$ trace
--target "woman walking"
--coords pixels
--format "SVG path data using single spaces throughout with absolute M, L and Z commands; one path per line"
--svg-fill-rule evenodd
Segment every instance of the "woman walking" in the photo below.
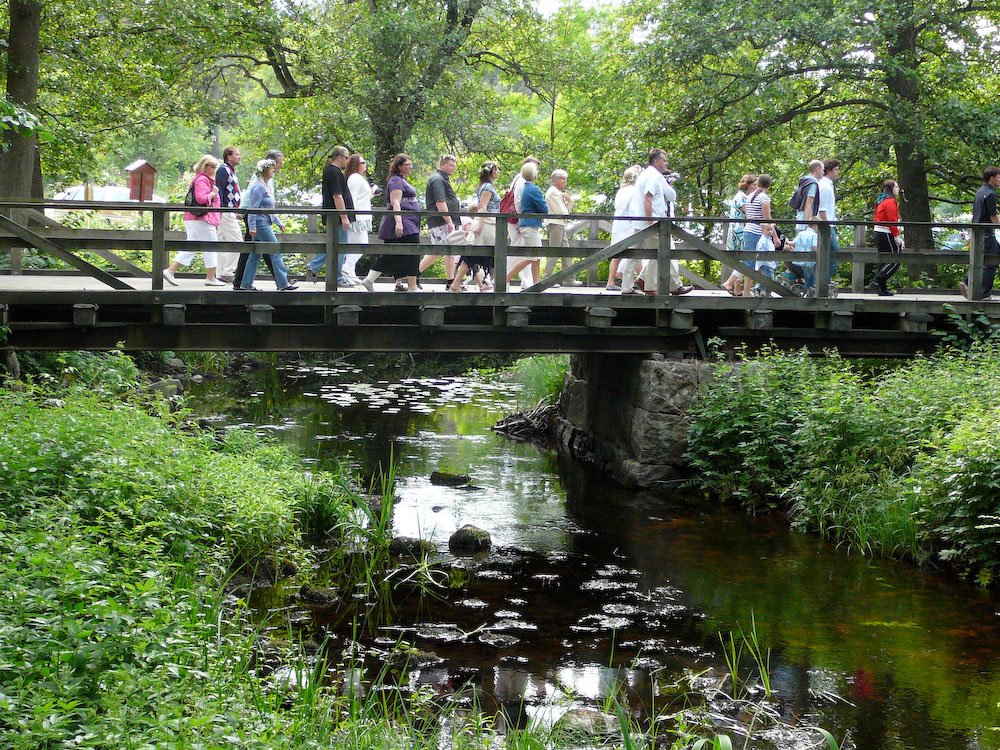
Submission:
M 531 161 L 526 161 L 522 166 L 520 175 L 524 182 L 518 214 L 548 214 L 548 208 L 544 195 L 535 183 L 538 176 L 538 165 Z M 541 232 L 543 221 L 540 217 L 522 217 L 518 221 L 518 230 L 521 238 L 520 247 L 542 247 Z M 522 269 L 529 268 L 530 286 L 538 282 L 540 270 L 540 258 L 536 256 L 527 256 L 514 263 L 508 271 L 507 280 L 512 280 Z
M 404 153 L 399 153 L 393 158 L 386 187 L 389 208 L 400 213 L 384 215 L 380 223 L 378 235 L 386 244 L 419 244 L 419 216 L 420 206 L 415 189 L 407 180 L 412 168 L 412 158 Z M 374 291 L 374 282 L 381 274 L 392 275 L 396 280 L 396 292 L 417 292 L 417 277 L 420 261 L 420 254 L 406 255 L 380 255 L 361 284 L 370 292 Z
M 772 184 L 772 179 L 770 175 L 765 173 L 760 175 L 757 180 L 757 189 L 749 195 L 744 207 L 744 211 L 747 221 L 744 228 L 744 251 L 757 251 L 757 246 L 761 239 L 763 233 L 762 224 L 766 226 L 772 220 L 771 209 L 771 199 L 769 195 L 769 190 Z M 742 296 L 747 297 L 751 296 L 753 285 L 744 278 Z M 755 266 L 755 261 L 748 261 L 747 265 L 751 268 Z
M 895 180 L 887 179 L 883 183 L 882 192 L 876 200 L 874 236 L 876 249 L 881 253 L 899 254 L 902 250 L 903 244 L 898 223 L 900 216 L 898 197 L 901 189 Z M 898 262 L 892 261 L 883 264 L 879 267 L 872 282 L 867 289 L 879 296 L 892 296 L 893 292 L 888 287 L 888 282 L 901 266 Z
M 372 225 L 372 216 L 369 212 L 372 207 L 373 191 L 367 177 L 367 169 L 365 157 L 360 154 L 352 154 L 349 159 L 345 172 L 348 188 L 352 196 L 354 208 L 358 213 L 354 214 L 347 235 L 349 244 L 368 244 Z M 353 287 L 361 283 L 356 274 L 356 263 L 362 257 L 362 253 L 350 253 L 345 256 L 343 275 Z
M 488 279 L 494 268 L 494 256 L 468 256 L 462 255 L 454 279 L 447 289 L 452 292 L 458 292 L 462 290 L 461 284 L 467 274 L 471 271 L 481 292 L 492 291 L 493 286 Z M 477 192 L 477 213 L 499 214 L 500 198 L 494 184 L 499 174 L 499 165 L 493 161 L 487 161 L 481 167 Z M 491 247 L 495 246 L 496 230 L 496 218 L 480 216 L 473 223 L 474 245 L 482 247 Z
M 198 207 L 219 208 L 221 203 L 218 189 L 215 182 L 215 176 L 219 161 L 211 155 L 205 153 L 193 167 L 194 175 L 190 187 L 195 203 Z M 217 229 L 221 220 L 221 212 L 193 208 L 183 214 L 186 238 L 190 242 L 210 243 L 218 241 Z M 175 275 L 181 267 L 189 267 L 198 251 L 194 250 L 184 250 L 177 254 L 174 261 L 163 271 L 163 277 L 171 285 L 178 286 Z M 206 273 L 205 285 L 210 286 L 226 286 L 226 282 L 216 277 L 218 253 L 203 250 L 202 255 Z
M 625 239 L 635 232 L 634 222 L 619 217 L 629 216 L 629 207 L 635 191 L 635 182 L 642 170 L 641 165 L 633 165 L 625 170 L 622 176 L 619 188 L 614 199 L 614 214 L 615 218 L 612 223 L 611 240 L 612 244 Z M 621 285 L 617 282 L 620 275 L 618 271 L 621 260 L 621 256 L 616 256 L 610 260 L 606 291 L 621 291 Z
M 275 207 L 275 200 L 270 185 L 276 167 L 275 160 L 265 159 L 257 163 L 256 170 L 259 179 L 249 191 L 247 206 L 250 210 L 248 217 L 249 234 L 253 243 L 241 281 L 240 289 L 256 290 L 253 284 L 255 277 L 260 253 L 265 252 L 257 243 L 278 243 L 271 225 L 276 225 L 284 232 L 284 226 L 279 217 L 269 211 Z M 290 291 L 298 288 L 291 284 L 280 252 L 268 252 L 271 261 L 275 283 L 279 291 Z
M 749 193 L 757 183 L 757 176 L 749 173 L 743 175 L 739 183 L 738 189 L 730 204 L 729 219 L 745 219 L 745 205 L 749 198 Z M 727 243 L 727 250 L 731 252 L 742 251 L 744 247 L 744 224 L 739 222 L 729 223 L 729 233 Z M 723 284 L 723 288 L 733 296 L 738 296 L 742 294 L 743 273 L 738 270 L 738 266 L 734 264 L 732 274 Z

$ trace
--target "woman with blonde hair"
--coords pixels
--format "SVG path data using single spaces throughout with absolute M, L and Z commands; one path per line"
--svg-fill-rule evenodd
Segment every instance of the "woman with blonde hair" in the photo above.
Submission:
M 218 242 L 217 229 L 221 221 L 221 212 L 204 209 L 219 208 L 221 203 L 215 176 L 219 163 L 215 157 L 209 154 L 204 154 L 193 167 L 194 176 L 189 187 L 195 205 L 182 215 L 188 242 Z M 181 267 L 189 267 L 198 250 L 184 250 L 177 254 L 174 261 L 163 271 L 163 277 L 171 285 L 178 286 L 175 275 Z M 202 251 L 206 274 L 205 285 L 210 286 L 227 286 L 227 284 L 216 276 L 218 252 Z
M 542 247 L 541 231 L 543 224 L 542 218 L 522 216 L 525 214 L 548 214 L 548 207 L 542 190 L 535 184 L 538 176 L 538 165 L 531 161 L 525 161 L 519 174 L 524 183 L 520 198 L 518 213 L 522 215 L 518 220 L 518 230 L 521 240 L 519 247 Z M 536 256 L 527 256 L 514 263 L 508 271 L 507 280 L 511 280 L 523 269 L 529 269 L 529 286 L 538 283 L 540 271 L 540 258 Z
M 626 169 L 622 176 L 619 188 L 614 199 L 614 217 L 620 217 L 628 216 L 630 203 L 635 191 L 635 183 L 642 170 L 641 165 L 635 164 Z M 626 219 L 615 218 L 612 223 L 611 242 L 613 244 L 627 238 L 635 232 L 635 227 L 633 222 Z M 619 255 L 610 260 L 608 277 L 605 289 L 609 291 L 620 291 L 621 287 L 617 282 L 620 277 L 618 269 L 622 259 Z
M 731 201 L 729 215 L 730 219 L 746 219 L 744 207 L 749 199 L 749 193 L 757 183 L 757 176 L 749 173 L 743 175 L 739 183 L 738 190 Z M 727 251 L 742 251 L 744 247 L 744 223 L 734 222 L 729 224 L 729 231 L 727 245 Z M 723 284 L 723 288 L 735 297 L 741 295 L 744 276 L 734 263 L 734 268 L 730 276 Z

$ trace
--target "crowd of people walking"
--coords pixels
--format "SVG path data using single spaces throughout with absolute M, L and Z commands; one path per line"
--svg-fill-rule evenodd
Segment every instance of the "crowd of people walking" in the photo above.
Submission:
M 567 231 L 574 205 L 566 170 L 553 169 L 545 191 L 539 185 L 540 160 L 528 155 L 503 194 L 497 186 L 501 165 L 489 160 L 480 167 L 474 201 L 466 209 L 476 216 L 466 216 L 451 181 L 459 162 L 454 154 L 444 154 L 426 184 L 423 208 L 410 178 L 414 160 L 404 152 L 393 157 L 385 190 L 387 212 L 381 217 L 376 234 L 383 244 L 419 245 L 423 213 L 433 250 L 428 256 L 388 251 L 377 254 L 362 280 L 356 270 L 373 228 L 372 206 L 378 191 L 369 181 L 365 156 L 338 145 L 332 150 L 322 173 L 322 208 L 331 209 L 342 252 L 334 260 L 318 253 L 307 262 L 305 279 L 316 283 L 324 273 L 336 272 L 339 286 L 360 286 L 371 292 L 381 277 L 392 277 L 397 292 L 420 291 L 420 275 L 443 257 L 448 292 L 493 290 L 494 255 L 450 252 L 452 246 L 494 247 L 500 213 L 506 215 L 510 251 L 507 282 L 519 277 L 523 288 L 536 284 L 542 276 L 541 257 L 531 249 L 543 247 L 543 231 L 549 248 L 569 248 Z M 200 245 L 208 285 L 253 290 L 261 254 L 279 291 L 291 291 L 299 288 L 289 275 L 274 230 L 285 231 L 275 201 L 274 178 L 285 160 L 280 150 L 269 151 L 256 167 L 244 201 L 236 171 L 242 157 L 238 148 L 226 147 L 221 161 L 206 153 L 194 166 L 183 217 L 187 240 Z M 744 174 L 728 207 L 727 250 L 755 253 L 755 258 L 738 263 L 721 287 L 734 296 L 773 293 L 752 278 L 796 284 L 807 296 L 815 291 L 815 261 L 787 262 L 777 278 L 779 263 L 766 256 L 775 251 L 816 252 L 819 224 L 838 220 L 835 183 L 840 177 L 840 161 L 815 159 L 795 186 L 789 204 L 795 215 L 795 238 L 785 237 L 776 222 L 771 192 L 774 182 L 770 174 Z M 615 198 L 610 243 L 658 249 L 658 232 L 648 232 L 639 244 L 630 237 L 676 215 L 677 193 L 665 151 L 656 147 L 649 152 L 646 166 L 632 165 L 624 171 Z M 611 260 L 605 289 L 627 295 L 657 294 L 661 276 L 657 261 L 615 256 Z M 900 184 L 887 178 L 875 202 L 874 244 L 879 253 L 900 254 L 904 248 L 900 225 Z M 1000 184 L 1000 168 L 988 167 L 974 201 L 973 222 L 998 224 L 996 191 Z M 901 265 L 893 259 L 879 264 L 866 291 L 882 296 L 891 296 L 890 282 Z M 177 286 L 177 272 L 191 265 L 200 249 L 181 251 L 162 273 L 167 283 Z M 695 288 L 683 281 L 678 261 L 672 260 L 664 278 L 670 294 L 685 295 Z M 569 253 L 548 256 L 544 276 L 572 268 L 575 259 Z M 250 242 L 245 253 L 212 252 L 212 242 Z M 830 232 L 830 278 L 837 272 L 839 243 L 836 230 Z M 983 268 L 982 298 L 990 298 L 997 266 Z M 985 254 L 1000 254 L 995 233 L 987 233 Z M 583 285 L 570 273 L 559 279 L 564 286 Z M 246 209 L 244 224 L 237 213 L 212 209 Z

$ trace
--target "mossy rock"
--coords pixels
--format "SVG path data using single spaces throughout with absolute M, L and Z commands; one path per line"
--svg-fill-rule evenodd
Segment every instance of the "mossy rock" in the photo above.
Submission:
M 489 549 L 492 543 L 490 534 L 486 531 L 472 525 L 467 524 L 456 531 L 449 539 L 449 548 L 452 553 L 458 555 L 464 555 L 475 554 Z

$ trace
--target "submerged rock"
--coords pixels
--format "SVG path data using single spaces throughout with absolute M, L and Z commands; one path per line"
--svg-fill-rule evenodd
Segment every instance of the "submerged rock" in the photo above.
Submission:
M 433 485 L 458 487 L 469 483 L 471 479 L 470 475 L 453 473 L 438 471 L 433 471 L 430 476 L 430 480 Z
M 574 708 L 566 712 L 553 726 L 554 733 L 575 737 L 586 737 L 591 738 L 602 737 L 613 734 L 619 730 L 619 722 L 616 717 L 590 708 Z
M 315 607 L 333 607 L 339 604 L 340 600 L 339 594 L 336 589 L 321 587 L 314 587 L 308 584 L 304 584 L 299 590 L 297 597 L 299 602 L 308 606 Z
M 489 533 L 470 524 L 466 524 L 455 532 L 449 539 L 449 548 L 452 553 L 457 555 L 466 554 L 474 554 L 489 549 L 491 545 L 491 538 Z
M 413 537 L 403 536 L 393 538 L 390 542 L 389 547 L 390 553 L 397 556 L 408 556 L 417 559 L 430 555 L 436 552 L 436 547 L 432 542 Z

